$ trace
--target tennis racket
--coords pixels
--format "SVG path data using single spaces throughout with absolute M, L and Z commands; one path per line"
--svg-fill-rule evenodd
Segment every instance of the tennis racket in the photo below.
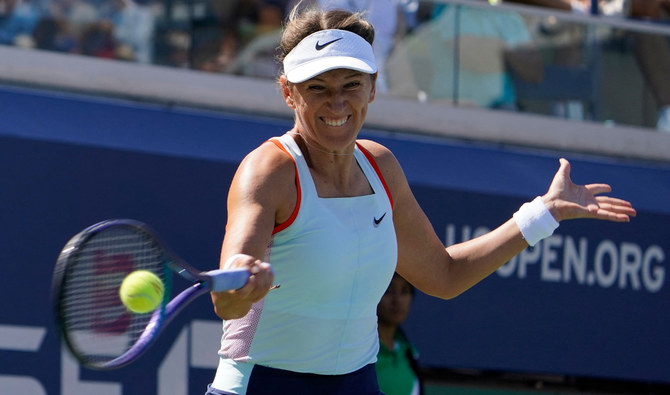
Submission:
M 121 219 L 101 222 L 85 229 L 76 235 L 65 245 L 58 258 L 54 272 L 52 290 L 57 325 L 67 347 L 75 358 L 85 367 L 101 370 L 109 370 L 124 366 L 135 360 L 146 351 L 162 330 L 186 305 L 203 294 L 240 288 L 246 284 L 250 274 L 247 269 L 218 270 L 199 272 L 184 262 L 167 247 L 147 225 L 134 220 Z M 143 314 L 131 313 L 122 303 L 119 296 L 119 288 L 125 276 L 136 270 L 147 270 L 157 275 L 163 282 L 165 289 L 162 302 L 156 310 Z M 181 277 L 194 283 L 170 300 L 173 273 L 178 273 Z

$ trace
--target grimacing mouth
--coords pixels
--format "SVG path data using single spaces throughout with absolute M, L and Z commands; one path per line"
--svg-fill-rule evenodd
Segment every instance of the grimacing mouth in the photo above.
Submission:
M 347 115 L 346 117 L 336 118 L 332 118 L 320 117 L 320 118 L 326 125 L 334 127 L 338 127 L 344 125 L 351 117 L 351 115 Z

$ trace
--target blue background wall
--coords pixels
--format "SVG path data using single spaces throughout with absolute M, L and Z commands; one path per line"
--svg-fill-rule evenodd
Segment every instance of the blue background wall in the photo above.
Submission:
M 133 218 L 150 224 L 185 260 L 204 270 L 216 267 L 226 219 L 225 203 L 228 186 L 238 163 L 246 153 L 271 136 L 283 133 L 291 124 L 286 121 L 3 87 L 0 91 L 0 235 L 0 264 L 4 272 L 0 279 L 0 386 L 30 393 L 166 394 L 179 392 L 180 379 L 191 394 L 203 393 L 214 372 L 219 324 L 206 297 L 198 301 L 172 323 L 153 348 L 135 364 L 117 371 L 101 373 L 78 368 L 62 349 L 54 327 L 49 291 L 54 262 L 67 239 L 85 227 L 108 218 Z M 428 366 L 542 373 L 669 383 L 670 360 L 664 355 L 670 348 L 670 304 L 667 269 L 670 252 L 670 168 L 571 155 L 574 182 L 581 183 L 596 181 L 613 184 L 617 196 L 633 201 L 640 214 L 630 224 L 612 224 L 589 220 L 564 223 L 552 237 L 523 253 L 473 289 L 452 301 L 441 301 L 419 294 L 406 328 Z M 402 163 L 414 192 L 445 243 L 457 242 L 504 222 L 525 201 L 545 191 L 558 165 L 558 154 L 472 145 L 436 139 L 366 130 L 361 137 L 373 138 L 389 147 Z

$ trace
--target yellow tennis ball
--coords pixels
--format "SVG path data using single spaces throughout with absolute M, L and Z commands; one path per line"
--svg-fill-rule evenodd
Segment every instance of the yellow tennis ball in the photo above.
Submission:
M 147 313 L 156 309 L 160 304 L 162 300 L 164 292 L 164 285 L 160 278 L 150 271 L 144 270 L 137 270 L 127 275 L 124 279 L 119 290 L 119 295 L 122 302 L 130 311 L 137 313 Z

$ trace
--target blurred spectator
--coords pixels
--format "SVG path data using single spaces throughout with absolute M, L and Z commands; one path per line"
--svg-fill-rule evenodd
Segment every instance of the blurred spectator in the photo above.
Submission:
M 157 60 L 158 64 L 181 68 L 188 68 L 190 65 L 189 53 L 191 45 L 191 36 L 185 31 L 178 29 L 171 29 L 163 33 L 162 38 L 158 44 L 158 52 L 160 55 Z
M 632 32 L 628 33 L 632 43 L 633 52 L 644 77 L 657 103 L 659 109 L 656 125 L 656 129 L 670 133 L 670 37 L 654 34 Z M 667 23 L 670 19 L 670 0 L 599 0 L 598 5 L 598 12 L 613 17 L 620 17 Z M 583 13 L 588 12 L 590 3 L 586 0 L 506 0 L 511 2 L 522 3 Z
M 101 20 L 98 22 L 89 24 L 83 29 L 81 38 L 80 39 L 80 52 L 84 55 L 109 59 L 113 59 L 117 58 L 116 49 L 116 42 L 113 31 L 114 27 L 112 22 L 108 20 Z
M 155 18 L 151 8 L 147 5 L 149 0 L 111 0 L 115 6 L 110 17 L 113 23 L 113 36 L 118 43 L 117 54 L 118 59 L 133 60 L 140 63 L 151 63 L 153 54 L 153 40 L 155 25 Z
M 287 13 L 289 2 L 277 0 L 240 0 L 234 14 L 235 20 L 225 39 L 219 62 L 225 72 L 241 75 L 257 77 L 276 78 L 279 72 L 279 65 L 276 61 L 277 51 L 280 42 L 282 25 Z
M 520 67 L 519 73 L 530 80 L 541 78 L 541 60 L 533 44 L 531 35 L 523 18 L 515 12 L 449 4 L 442 7 L 436 8 L 432 19 L 418 26 L 397 45 L 389 60 L 388 67 L 389 81 L 394 81 L 388 90 L 394 94 L 409 96 L 461 105 L 493 108 L 516 109 L 516 99 L 510 76 L 506 69 L 504 53 L 512 49 L 525 49 L 523 62 L 512 62 L 514 66 Z
M 45 11 L 34 29 L 32 36 L 35 48 L 44 50 L 75 53 L 80 51 L 79 44 L 83 31 L 84 27 L 97 21 L 98 17 L 98 13 L 95 7 L 86 0 L 53 0 L 45 2 Z
M 184 9 L 180 23 L 176 25 L 172 19 L 166 31 L 161 34 L 163 42 L 171 47 L 173 52 L 169 57 L 180 58 L 182 37 L 187 37 L 187 55 L 185 59 L 186 65 L 194 69 L 217 72 L 222 70 L 216 60 L 220 50 L 222 41 L 230 22 L 232 12 L 238 0 L 181 0 L 180 7 Z M 167 16 L 172 15 L 171 6 L 167 6 Z
M 9 45 L 14 45 L 26 47 L 30 47 L 34 46 L 32 38 L 33 31 L 37 25 L 43 13 L 43 9 L 39 5 L 37 1 L 29 0 L 0 0 L 0 44 Z
M 68 25 L 68 30 L 76 37 L 80 37 L 83 31 L 86 26 L 97 21 L 100 17 L 99 11 L 90 0 L 51 0 L 48 3 L 50 17 Z
M 418 352 L 401 329 L 400 325 L 405 321 L 409 313 L 415 290 L 413 286 L 402 277 L 396 273 L 377 307 L 378 323 L 378 330 L 380 342 L 380 348 L 376 368 L 380 390 L 387 395 L 418 395 L 424 393 L 418 363 Z
M 279 0 L 237 0 L 232 8 L 231 16 L 224 22 L 226 27 L 218 56 L 212 68 L 222 71 L 243 75 L 274 78 L 278 71 L 275 60 L 276 48 L 279 44 L 279 35 L 288 7 L 291 2 Z M 242 57 L 236 60 L 236 58 L 240 53 Z M 246 48 L 245 52 L 241 53 Z
M 656 127 L 659 131 L 670 132 L 670 37 L 643 33 L 631 33 L 636 58 L 646 80 L 657 102 L 659 109 Z M 664 23 L 670 22 L 670 0 L 630 0 L 629 16 L 633 18 Z
M 236 55 L 233 59 L 224 69 L 225 72 L 233 74 L 255 77 L 275 78 L 279 75 L 280 69 L 278 62 L 276 60 L 277 54 L 277 50 L 281 37 L 281 29 L 276 30 L 261 34 L 245 46 Z
M 406 32 L 413 30 L 420 22 L 419 16 L 420 0 L 395 0 L 396 3 L 401 13 L 402 17 L 403 18 L 399 18 L 399 22 L 404 24 L 403 30 Z
M 73 53 L 77 51 L 78 40 L 71 32 L 67 20 L 48 16 L 39 21 L 33 32 L 32 36 L 35 48 L 43 50 Z

